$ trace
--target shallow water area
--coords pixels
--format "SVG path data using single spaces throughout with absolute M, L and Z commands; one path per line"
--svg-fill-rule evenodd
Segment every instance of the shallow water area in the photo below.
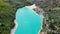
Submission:
M 42 24 L 43 16 L 42 15 L 38 15 L 35 11 L 30 8 L 31 9 L 24 7 L 19 9 L 18 9 L 16 13 L 16 20 L 18 25 L 16 30 L 15 33 L 16 34 L 38 34 L 39 31 L 41 31 Z

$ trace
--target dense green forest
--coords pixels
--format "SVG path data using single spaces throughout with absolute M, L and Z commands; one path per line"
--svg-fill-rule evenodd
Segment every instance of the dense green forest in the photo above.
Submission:
M 19 8 L 23 7 L 27 5 L 27 6 L 30 5 L 34 4 L 34 3 L 39 7 L 43 9 L 48 15 L 47 19 L 48 18 L 47 20 L 46 18 L 46 23 L 44 22 L 44 25 L 42 26 L 44 26 L 42 30 L 43 32 L 47 32 L 47 34 L 60 34 L 60 0 L 44 0 L 46 1 L 42 0 L 35 0 L 37 1 L 33 0 L 35 1 L 29 0 L 0 0 L 0 34 L 9 34 L 11 29 L 13 28 L 15 24 L 14 25 L 15 14 L 18 8 Z M 48 27 L 46 29 L 46 24 L 49 24 L 48 25 Z M 49 31 L 50 30 L 52 31 Z

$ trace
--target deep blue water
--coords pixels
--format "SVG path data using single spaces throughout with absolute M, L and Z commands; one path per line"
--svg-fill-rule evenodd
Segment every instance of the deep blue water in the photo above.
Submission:
M 41 31 L 42 23 L 42 18 L 43 20 L 42 16 L 43 17 L 42 15 L 38 15 L 35 11 L 29 8 L 24 7 L 19 9 L 18 9 L 16 13 L 16 20 L 18 24 L 18 26 L 15 32 L 15 34 L 38 34 L 39 30 Z

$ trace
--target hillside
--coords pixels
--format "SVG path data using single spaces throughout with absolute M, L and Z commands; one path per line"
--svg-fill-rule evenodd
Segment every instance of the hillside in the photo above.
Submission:
M 27 5 L 31 5 L 35 3 L 36 5 L 44 10 L 46 15 L 44 21 L 44 23 L 43 27 L 42 32 L 46 32 L 48 34 L 60 34 L 60 0 L 0 0 L 0 34 L 9 34 L 11 29 L 12 28 L 13 28 L 15 24 L 14 25 L 15 14 L 17 9 L 23 7 Z M 48 18 L 48 19 L 47 20 L 47 18 Z

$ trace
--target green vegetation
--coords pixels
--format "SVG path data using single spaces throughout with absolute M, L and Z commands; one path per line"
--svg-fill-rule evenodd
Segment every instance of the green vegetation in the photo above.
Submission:
M 44 10 L 48 15 L 48 19 L 44 18 L 46 19 L 46 24 L 44 21 L 44 25 L 42 26 L 44 26 L 42 30 L 43 31 L 47 32 L 47 34 L 60 34 L 60 0 L 47 0 L 49 1 L 46 0 L 44 1 L 39 1 L 39 3 L 37 3 L 37 7 L 38 6 L 44 9 Z M 47 23 L 48 26 L 46 26 Z M 47 27 L 47 28 L 46 29 L 46 27 Z
M 27 5 L 30 5 L 34 3 L 34 2 L 27 0 L 21 1 L 23 0 L 16 1 L 18 0 L 5 0 L 7 1 L 3 0 L 0 0 L 0 34 L 9 34 L 11 29 L 12 28 L 13 28 L 15 24 L 14 25 L 15 14 L 17 9 L 23 7 Z M 44 22 L 43 28 L 42 32 L 43 31 L 47 32 L 47 34 L 60 34 L 60 0 L 50 0 L 46 1 L 48 0 L 42 1 L 43 0 L 39 1 L 37 0 L 38 2 L 39 3 L 35 2 L 37 5 L 38 6 L 42 8 L 48 15 L 48 20 L 46 20 L 46 23 Z M 48 27 L 46 29 L 46 24 L 49 24 L 48 25 Z M 49 30 L 50 30 L 50 31 L 49 32 Z
M 56 7 L 54 8 L 52 9 L 54 10 L 60 10 L 60 7 Z
M 0 34 L 9 34 L 11 29 L 14 25 L 13 21 L 12 21 L 14 18 L 15 11 L 11 6 L 9 3 L 6 3 L 1 0 L 0 1 Z

